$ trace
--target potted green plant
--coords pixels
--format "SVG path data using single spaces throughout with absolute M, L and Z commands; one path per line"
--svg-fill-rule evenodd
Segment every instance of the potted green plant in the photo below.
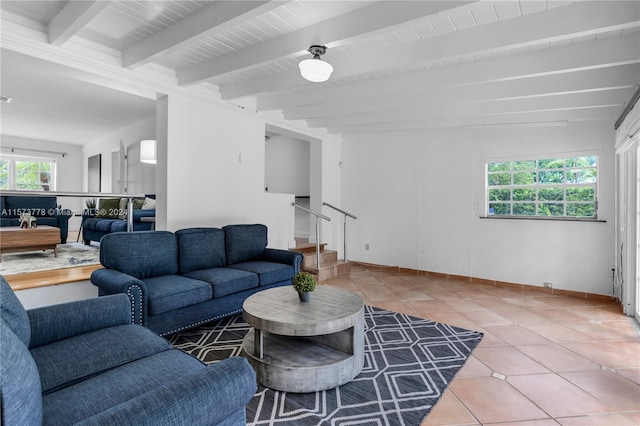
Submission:
M 307 272 L 298 272 L 293 278 L 292 282 L 293 286 L 297 291 L 301 302 L 309 302 L 310 300 L 311 292 L 315 289 L 316 285 L 316 281 L 314 276 Z
M 94 198 L 85 198 L 85 203 L 87 208 L 90 209 L 95 209 L 97 204 L 97 200 Z

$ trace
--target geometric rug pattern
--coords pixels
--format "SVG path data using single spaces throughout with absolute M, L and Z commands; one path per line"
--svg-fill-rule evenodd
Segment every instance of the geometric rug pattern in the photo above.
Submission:
M 365 305 L 365 362 L 362 372 L 352 381 L 334 389 L 303 394 L 278 391 L 259 386 L 256 394 L 247 407 L 247 425 L 281 425 L 294 426 L 317 425 L 419 425 L 431 410 L 482 338 L 482 333 L 468 330 L 395 312 L 388 311 Z M 230 356 L 240 355 L 242 339 L 250 327 L 239 314 L 201 327 L 178 333 L 168 337 L 173 346 L 192 354 L 206 363 L 212 363 Z

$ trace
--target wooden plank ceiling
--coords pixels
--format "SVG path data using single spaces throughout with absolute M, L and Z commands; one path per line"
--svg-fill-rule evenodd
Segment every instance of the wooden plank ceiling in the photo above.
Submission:
M 16 1 L 4 0 L 0 3 L 2 24 L 2 48 L 54 60 L 95 60 L 128 78 L 157 81 L 196 92 L 214 92 L 222 99 L 235 104 L 249 105 L 264 114 L 305 122 L 308 126 L 340 134 L 450 127 L 519 125 L 528 126 L 561 125 L 574 121 L 608 120 L 613 123 L 640 84 L 640 1 L 562 1 L 558 0 L 508 1 L 213 1 Z M 329 47 L 323 58 L 335 67 L 330 81 L 312 84 L 301 77 L 296 64 L 310 55 L 305 50 L 315 43 Z

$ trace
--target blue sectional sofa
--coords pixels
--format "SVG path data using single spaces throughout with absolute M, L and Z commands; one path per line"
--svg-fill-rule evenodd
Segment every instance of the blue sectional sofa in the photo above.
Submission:
M 269 288 L 291 284 L 293 276 L 299 271 L 303 256 L 292 251 L 267 248 L 267 226 L 259 224 L 249 225 L 229 225 L 222 228 L 187 228 L 175 232 L 161 231 L 125 233 L 119 232 L 106 235 L 102 238 L 100 246 L 100 262 L 105 267 L 92 272 L 91 282 L 99 288 L 99 295 L 125 294 L 130 298 L 132 306 L 131 316 L 136 324 L 144 325 L 161 335 L 166 335 L 222 317 L 241 312 L 244 300 L 253 293 Z
M 20 214 L 24 212 L 29 213 L 36 218 L 36 224 L 56 227 L 60 229 L 60 238 L 61 244 L 66 244 L 68 233 L 68 223 L 73 214 L 70 210 L 60 208 L 57 203 L 57 198 L 54 196 L 19 196 L 2 195 L 0 198 L 0 226 L 20 226 Z
M 82 221 L 82 236 L 84 244 L 88 245 L 93 241 L 99 242 L 103 236 L 114 232 L 127 232 L 127 218 L 122 213 L 127 210 L 125 203 L 119 204 L 116 209 L 109 209 L 100 216 L 98 209 L 87 209 L 83 212 Z M 143 222 L 141 218 L 150 217 L 155 218 L 156 212 L 154 208 L 150 209 L 141 209 L 142 199 L 136 199 L 133 203 L 133 231 L 146 231 L 154 229 L 155 222 Z M 155 199 L 155 195 L 150 194 L 147 198 Z
M 172 349 L 166 340 L 143 327 L 131 324 L 129 299 L 124 295 L 90 299 L 26 311 L 2 276 L 0 286 L 0 360 L 1 424 L 5 426 L 76 425 L 146 425 L 150 426 L 203 425 L 246 425 L 246 406 L 257 390 L 255 374 L 245 358 L 233 357 L 208 366 L 180 350 Z

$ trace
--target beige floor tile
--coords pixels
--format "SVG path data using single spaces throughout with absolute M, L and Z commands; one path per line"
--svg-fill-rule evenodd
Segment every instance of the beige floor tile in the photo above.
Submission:
M 467 360 L 461 370 L 457 373 L 456 378 L 483 377 L 487 377 L 492 375 L 493 371 L 488 367 L 480 361 L 472 354 Z
M 332 280 L 328 284 L 356 292 L 368 304 L 459 327 L 484 332 L 484 338 L 467 361 L 423 425 L 476 425 L 480 423 L 493 426 L 614 425 L 640 424 L 640 409 L 633 406 L 640 383 L 640 337 L 618 305 L 599 301 L 554 295 L 530 289 L 504 288 L 483 284 L 354 265 L 349 275 Z M 615 369 L 615 373 L 601 370 L 601 365 Z M 502 375 L 492 376 L 494 370 Z
M 544 322 L 584 322 L 586 319 L 582 316 L 572 312 L 570 309 L 560 308 L 545 308 L 541 309 L 530 309 L 530 311 L 539 315 L 547 319 L 548 320 Z
M 477 347 L 473 353 L 476 358 L 496 373 L 502 374 L 507 376 L 545 373 L 549 373 L 549 370 L 513 347 Z
M 549 418 L 546 414 L 530 401 L 506 382 L 492 377 L 478 377 L 480 378 L 457 379 L 450 385 L 450 389 L 458 398 L 474 415 L 482 423 L 514 421 Z
M 421 426 L 434 426 L 457 425 L 477 425 L 478 423 L 474 417 L 457 398 L 451 391 L 446 390 L 438 402 L 426 418 L 422 423 Z
M 505 326 L 484 326 L 484 329 L 490 332 L 497 337 L 511 345 L 525 345 L 532 344 L 536 345 L 543 344 L 550 344 L 551 342 L 547 339 L 532 331 L 520 325 L 507 325 Z M 501 311 L 501 315 L 505 314 Z
M 617 369 L 616 372 L 618 374 L 639 385 L 640 385 L 640 368 L 632 368 L 626 369 L 622 368 L 624 369 Z
M 416 311 L 426 313 L 448 311 L 452 311 L 451 306 L 442 301 L 436 300 L 412 300 L 408 302 Z
M 492 423 L 491 426 L 558 426 L 558 424 L 555 420 L 551 419 L 541 419 L 537 420 L 529 420 L 513 422 L 506 422 Z
M 585 391 L 574 385 L 567 380 L 555 374 L 538 374 L 534 375 L 525 375 L 508 377 L 507 381 L 530 400 L 552 417 L 564 417 L 611 412 L 615 411 L 610 407 Z
M 504 300 L 515 305 L 528 308 L 549 308 L 553 306 L 547 303 L 544 298 L 520 297 L 516 298 L 504 298 Z
M 584 370 L 601 370 L 599 365 L 557 344 L 548 344 L 546 345 L 528 345 L 516 346 L 516 348 L 528 356 L 552 371 L 557 372 L 586 371 Z
M 618 332 L 617 331 L 598 323 L 566 323 L 562 325 L 577 331 L 581 334 L 587 336 L 589 339 L 597 341 L 622 340 L 633 339 L 633 337 L 627 334 Z
M 589 337 L 581 334 L 563 324 L 555 323 L 541 323 L 539 324 L 530 324 L 526 325 L 527 328 L 553 342 L 559 343 L 572 342 L 577 342 L 592 341 Z
M 639 425 L 636 422 L 620 414 L 605 414 L 603 415 L 598 415 L 586 416 L 563 418 L 557 419 L 558 423 L 563 426 L 627 426 Z
M 603 371 L 582 371 L 580 372 L 561 373 L 560 375 L 585 391 L 594 396 L 608 405 L 618 411 L 640 411 L 640 386 L 614 373 Z
M 512 321 L 517 324 L 525 324 L 542 323 L 547 322 L 550 320 L 543 315 L 533 310 L 523 308 L 510 304 L 514 309 L 507 309 L 503 310 L 489 307 L 493 310 L 498 312 L 501 316 L 507 319 Z
M 502 325 L 513 325 L 513 321 L 508 320 L 497 313 L 491 311 L 484 308 L 480 309 L 482 310 L 464 311 L 460 312 L 461 314 L 477 324 L 481 326 Z
M 565 343 L 563 346 L 602 366 L 616 369 L 621 368 L 640 368 L 640 340 L 634 341 L 602 342 L 574 343 Z

